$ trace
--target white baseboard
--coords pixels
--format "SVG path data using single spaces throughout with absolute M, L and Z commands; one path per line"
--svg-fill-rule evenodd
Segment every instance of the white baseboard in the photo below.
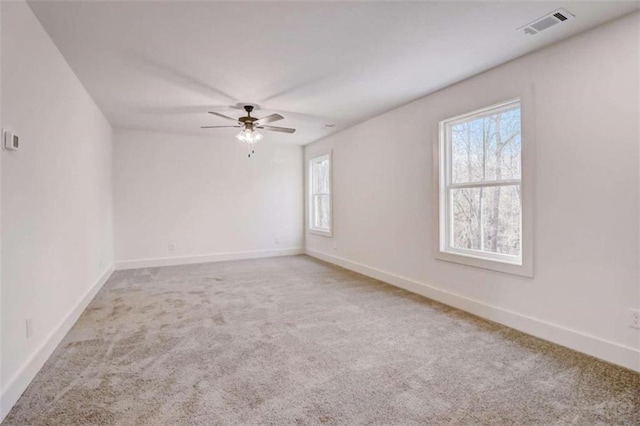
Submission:
M 117 261 L 115 265 L 115 270 L 123 270 L 150 267 L 171 266 L 192 264 L 213 262 L 271 257 L 304 254 L 305 250 L 302 248 L 289 248 L 285 249 L 266 250 L 235 252 L 188 256 L 181 256 L 161 258 L 144 259 L 121 261 Z
M 0 422 L 3 420 L 50 356 L 75 323 L 87 306 L 106 282 L 115 269 L 112 264 L 82 297 L 64 319 L 59 323 L 30 357 L 26 360 L 18 371 L 9 381 L 7 385 L 0 395 Z
M 640 350 L 609 341 L 568 328 L 491 305 L 423 283 L 393 274 L 360 263 L 312 249 L 306 249 L 306 254 L 311 256 L 390 284 L 445 304 L 546 340 L 635 371 L 640 372 Z

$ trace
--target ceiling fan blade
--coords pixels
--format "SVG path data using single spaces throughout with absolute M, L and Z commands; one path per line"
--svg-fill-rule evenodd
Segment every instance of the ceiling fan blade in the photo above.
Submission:
M 261 129 L 278 132 L 289 133 L 294 133 L 297 129 L 272 126 L 258 126 L 259 129 Z
M 216 112 L 209 112 L 209 114 L 215 115 L 222 118 L 236 122 L 238 122 L 238 119 L 232 118 L 223 114 Z
M 255 125 L 264 125 L 264 124 L 284 119 L 284 117 L 279 114 L 273 114 L 268 116 L 261 118 L 254 122 Z
M 204 129 L 213 128 L 240 128 L 243 126 L 238 125 L 236 126 L 202 126 L 200 127 Z

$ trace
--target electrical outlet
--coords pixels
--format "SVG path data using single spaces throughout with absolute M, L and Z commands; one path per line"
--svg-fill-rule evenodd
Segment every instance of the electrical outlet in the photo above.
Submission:
M 169 251 L 174 252 L 176 249 L 176 242 L 170 242 L 168 247 Z
M 26 334 L 26 338 L 29 339 L 33 334 L 33 323 L 32 318 L 26 318 L 25 321 L 26 330 L 25 328 Z
M 280 244 L 280 240 L 279 236 L 275 236 L 275 239 L 274 240 L 276 245 L 279 245 Z
M 635 309 L 631 308 L 633 309 L 629 309 L 630 316 L 629 317 L 629 326 L 633 328 L 638 329 L 640 330 L 640 309 Z
M 338 248 L 338 244 L 335 240 L 333 243 L 333 250 L 337 250 Z

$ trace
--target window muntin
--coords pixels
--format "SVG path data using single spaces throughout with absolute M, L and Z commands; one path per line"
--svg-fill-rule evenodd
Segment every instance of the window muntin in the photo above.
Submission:
M 332 227 L 331 212 L 331 162 L 330 155 L 328 154 L 311 159 L 309 163 L 309 178 L 310 183 L 309 200 L 309 229 L 314 232 L 330 236 Z
M 441 122 L 440 159 L 440 252 L 522 265 L 522 192 L 521 188 L 522 150 L 521 110 L 520 101 L 516 100 Z

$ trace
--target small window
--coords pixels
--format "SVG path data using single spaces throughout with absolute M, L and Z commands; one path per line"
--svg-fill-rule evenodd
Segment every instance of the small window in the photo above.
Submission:
M 440 253 L 513 265 L 523 265 L 522 198 L 522 152 L 521 109 L 520 100 L 516 100 L 440 122 L 439 169 Z
M 331 154 L 327 154 L 311 159 L 309 163 L 309 183 L 310 187 L 309 194 L 309 226 L 310 232 L 327 236 L 332 236 L 331 197 Z

